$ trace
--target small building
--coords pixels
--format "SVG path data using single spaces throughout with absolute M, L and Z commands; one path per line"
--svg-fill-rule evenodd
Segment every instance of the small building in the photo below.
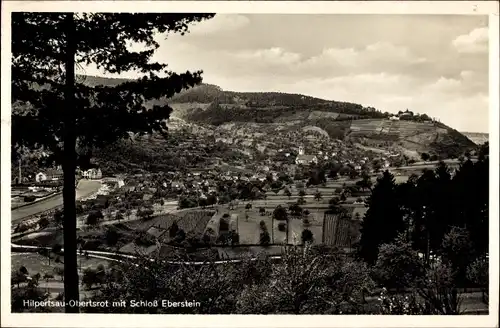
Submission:
M 171 188 L 178 189 L 184 189 L 185 187 L 183 183 L 179 181 L 172 181 L 170 185 L 171 185 Z
M 398 121 L 399 119 L 399 117 L 397 116 L 391 116 L 389 119 L 393 121 Z
M 85 171 L 84 170 L 82 176 L 87 179 L 101 179 L 102 177 L 102 170 L 93 168 Z
M 306 156 L 305 151 L 303 146 L 300 146 L 299 149 L 299 153 L 295 160 L 295 163 L 298 165 L 308 165 L 312 163 L 318 164 L 318 160 L 317 156 L 313 155 L 307 155 Z
M 37 182 L 46 181 L 47 179 L 47 175 L 42 172 L 40 172 L 35 175 L 35 181 Z
M 35 180 L 36 182 L 47 181 L 53 181 L 62 180 L 64 175 L 63 176 L 63 171 L 59 169 L 54 169 L 56 170 L 48 170 L 44 172 L 39 172 L 39 173 L 35 175 Z
M 315 165 L 318 161 L 317 157 L 314 155 L 298 155 L 295 161 L 297 165 L 301 164 L 304 165 L 309 165 L 307 164 L 315 163 Z

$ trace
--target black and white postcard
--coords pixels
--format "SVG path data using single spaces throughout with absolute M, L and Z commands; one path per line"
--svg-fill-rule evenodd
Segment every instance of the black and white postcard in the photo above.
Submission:
M 2 6 L 2 326 L 127 327 L 226 327 L 441 326 L 492 327 L 498 324 L 498 127 L 498 2 L 273 2 L 221 1 L 23 2 L 7 1 Z

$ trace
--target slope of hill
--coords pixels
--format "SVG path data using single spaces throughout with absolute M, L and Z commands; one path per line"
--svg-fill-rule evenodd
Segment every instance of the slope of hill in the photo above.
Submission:
M 329 103 L 327 100 L 296 94 L 292 94 L 276 92 L 241 92 L 225 91 L 217 86 L 209 84 L 202 84 L 195 87 L 177 94 L 170 99 L 171 102 L 180 103 L 190 103 L 194 102 L 201 103 L 209 103 L 214 102 L 228 104 L 234 104 L 245 105 L 254 107 L 277 106 L 292 106 Z
M 376 147 L 401 147 L 412 151 L 433 153 L 445 158 L 459 156 L 464 150 L 474 147 L 474 143 L 457 131 L 441 123 L 418 117 L 408 120 L 392 121 L 388 119 L 389 114 L 385 113 L 353 103 L 330 101 L 304 96 L 278 93 L 239 93 L 224 91 L 217 86 L 203 85 L 177 95 L 171 99 L 174 115 L 192 123 L 219 126 L 235 135 L 253 138 L 270 132 L 275 137 L 281 136 L 289 139 L 291 131 L 300 132 L 304 138 L 314 127 L 321 131 L 325 131 L 330 138 L 353 141 Z M 182 108 L 179 112 L 174 109 Z
M 131 81 L 130 79 L 116 78 L 111 78 L 101 77 L 86 75 L 77 75 L 76 80 L 77 82 L 85 84 L 85 85 L 94 87 L 95 86 L 116 86 L 122 83 L 129 81 Z
M 461 132 L 461 133 L 477 145 L 479 145 L 484 144 L 484 143 L 489 141 L 489 134 L 487 133 L 479 133 L 465 132 Z
M 202 126 L 206 129 L 217 131 L 219 126 L 225 131 L 241 137 L 272 134 L 274 138 L 280 137 L 289 138 L 292 133 L 297 141 L 316 131 L 323 137 L 341 140 L 348 140 L 369 146 L 382 147 L 396 146 L 419 152 L 430 152 L 444 157 L 457 156 L 465 150 L 475 146 L 474 142 L 459 132 L 443 124 L 429 121 L 418 116 L 409 121 L 388 121 L 389 113 L 383 113 L 373 108 L 347 102 L 330 101 L 304 95 L 275 92 L 241 92 L 225 91 L 216 85 L 202 84 L 175 95 L 169 99 L 158 99 L 148 105 L 168 103 L 174 110 L 172 115 L 175 119 L 174 126 L 190 125 L 193 132 L 193 126 Z M 102 85 L 115 86 L 128 80 L 126 79 L 114 79 L 91 76 L 78 76 L 77 81 L 92 86 Z
M 326 133 L 330 138 L 355 141 L 374 146 L 396 146 L 419 152 L 431 152 L 444 157 L 457 156 L 466 149 L 471 148 L 485 139 L 483 135 L 469 134 L 470 138 L 441 123 L 425 121 L 418 118 L 412 121 L 391 121 L 387 119 L 390 114 L 380 112 L 373 108 L 354 103 L 331 101 L 303 95 L 274 92 L 240 92 L 226 91 L 216 85 L 203 84 L 177 94 L 170 99 L 161 99 L 154 102 L 158 104 L 168 103 L 174 109 L 172 116 L 186 122 L 208 126 L 224 126 L 223 130 L 230 131 L 239 137 L 262 135 L 272 131 L 273 136 L 290 135 L 291 131 L 305 136 L 315 129 Z M 93 85 L 115 85 L 127 80 L 115 79 L 105 79 L 97 77 L 87 77 L 84 82 Z M 251 122 L 251 131 L 247 128 Z

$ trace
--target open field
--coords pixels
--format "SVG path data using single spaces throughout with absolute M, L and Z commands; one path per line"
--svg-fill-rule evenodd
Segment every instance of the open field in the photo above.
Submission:
M 313 244 L 317 244 L 322 242 L 323 224 L 323 218 L 315 217 L 310 218 L 311 214 L 308 218 L 311 223 L 306 227 L 301 219 L 294 219 L 296 218 L 290 220 L 289 235 L 289 243 L 296 244 L 302 244 L 301 236 L 302 232 L 306 229 L 310 230 L 313 235 Z
M 240 237 L 240 244 L 248 244 L 252 245 L 259 244 L 261 231 L 259 222 L 264 221 L 271 238 L 271 243 L 277 244 L 286 242 L 286 231 L 280 231 L 278 225 L 283 221 L 273 220 L 271 215 L 262 215 L 258 212 L 260 207 L 254 206 L 251 210 L 246 210 L 243 206 L 239 206 L 232 210 L 225 208 L 220 210 L 220 213 L 226 213 L 238 216 L 237 225 L 237 231 Z M 308 229 L 312 231 L 316 239 L 316 242 L 321 242 L 323 218 L 324 209 L 319 211 L 311 211 L 308 218 L 311 223 Z M 289 243 L 300 244 L 301 242 L 300 237 L 304 227 L 301 219 L 291 217 L 289 221 Z M 270 212 L 276 207 L 265 208 Z
M 278 226 L 279 222 L 275 220 L 273 228 L 271 228 L 273 223 L 271 216 L 266 215 L 262 216 L 259 212 L 259 208 L 253 208 L 247 211 L 243 205 L 232 210 L 221 210 L 221 213 L 227 213 L 231 215 L 235 214 L 238 216 L 237 225 L 237 229 L 236 229 L 240 236 L 240 244 L 259 244 L 260 240 L 260 232 L 261 234 L 260 222 L 264 221 L 271 238 L 271 243 L 280 243 L 285 241 L 285 232 L 278 231 Z

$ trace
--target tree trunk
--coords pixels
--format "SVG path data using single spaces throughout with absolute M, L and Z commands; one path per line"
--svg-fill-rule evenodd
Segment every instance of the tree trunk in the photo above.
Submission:
M 271 231 L 272 237 L 271 236 L 272 242 L 270 243 L 274 244 L 274 217 L 272 217 Z
M 426 239 L 426 264 L 429 265 L 430 263 L 430 232 L 427 228 Z
M 66 34 L 65 70 L 66 74 L 65 78 L 66 82 L 65 97 L 64 142 L 63 162 L 64 181 L 63 194 L 64 216 L 63 228 L 64 232 L 64 254 L 65 258 L 64 267 L 64 292 L 66 305 L 65 308 L 65 313 L 79 313 L 79 308 L 75 304 L 69 305 L 70 301 L 79 302 L 79 282 L 77 266 L 76 209 L 76 192 L 75 188 L 76 154 L 75 109 L 75 63 L 74 59 L 76 50 L 74 13 L 70 13 L 66 15 L 64 23 L 64 30 Z
M 285 221 L 286 223 L 286 243 L 288 246 L 289 240 L 289 230 L 290 220 L 289 218 Z

